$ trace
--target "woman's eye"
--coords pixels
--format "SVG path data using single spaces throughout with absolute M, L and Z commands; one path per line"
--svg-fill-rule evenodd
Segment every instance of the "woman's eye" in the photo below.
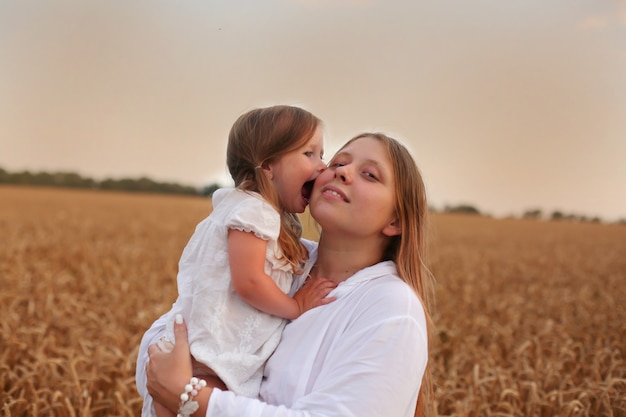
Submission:
M 376 180 L 378 179 L 376 175 L 373 173 L 365 171 L 366 172 L 363 172 L 364 175 L 369 178 Z
M 304 153 L 305 156 L 310 157 L 314 154 L 312 153 L 314 152 L 308 151 Z

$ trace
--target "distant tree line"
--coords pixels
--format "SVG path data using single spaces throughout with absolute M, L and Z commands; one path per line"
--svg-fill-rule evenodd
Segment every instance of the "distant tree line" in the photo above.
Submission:
M 550 213 L 545 213 L 540 209 L 535 208 L 524 211 L 521 217 L 525 219 L 543 219 L 555 221 L 569 221 L 595 223 L 602 223 L 602 218 L 595 216 L 592 217 L 578 214 L 568 214 L 558 210 L 556 210 Z M 473 215 L 484 216 L 488 216 L 472 205 L 468 204 L 461 204 L 457 205 L 447 205 L 439 212 L 448 213 L 453 213 Z M 622 218 L 615 223 L 626 225 L 626 218 Z M 437 212 L 436 208 L 431 208 L 431 211 Z
M 595 216 L 591 217 L 583 215 L 573 214 L 566 214 L 561 211 L 557 210 L 545 215 L 541 209 L 531 209 L 525 211 L 522 216 L 524 218 L 533 219 L 537 219 L 546 218 L 552 220 L 560 220 L 575 221 L 584 222 L 599 223 L 602 221 L 600 217 Z
M 84 188 L 104 190 L 177 194 L 211 196 L 213 192 L 221 187 L 217 184 L 213 184 L 199 188 L 191 186 L 168 182 L 158 182 L 146 177 L 142 177 L 137 179 L 129 178 L 114 179 L 110 178 L 100 181 L 85 177 L 73 172 L 37 172 L 23 171 L 11 173 L 0 167 L 0 184 L 30 185 L 45 186 L 52 186 L 76 188 Z
M 0 184 L 51 186 L 135 192 L 144 192 L 210 196 L 221 187 L 218 183 L 214 183 L 200 188 L 191 186 L 168 182 L 158 182 L 146 177 L 135 179 L 130 178 L 114 179 L 110 178 L 100 181 L 71 172 L 37 172 L 23 171 L 11 173 L 0 167 Z M 523 212 L 521 217 L 527 219 L 546 219 L 556 221 L 571 221 L 597 223 L 603 222 L 599 217 L 588 217 L 583 215 L 567 214 L 557 210 L 545 215 L 541 209 L 530 209 Z M 458 205 L 447 205 L 439 212 L 464 214 L 482 216 L 489 216 L 470 204 L 460 204 Z M 626 218 L 617 221 L 617 223 L 626 225 Z M 431 207 L 431 211 L 437 212 L 437 208 Z
M 476 215 L 482 215 L 482 213 L 475 207 L 471 205 L 467 204 L 462 204 L 454 206 L 448 205 L 445 206 L 443 211 L 447 213 L 456 213 Z

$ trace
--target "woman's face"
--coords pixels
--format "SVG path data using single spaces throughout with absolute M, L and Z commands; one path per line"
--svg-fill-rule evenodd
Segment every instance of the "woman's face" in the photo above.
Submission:
M 346 146 L 336 154 L 328 165 L 328 169 L 319 175 L 315 183 L 310 202 L 310 212 L 326 233 L 335 230 L 362 238 L 373 235 L 378 236 L 382 235 L 391 236 L 401 233 L 397 223 L 394 203 L 395 191 L 392 163 L 383 144 L 375 138 L 365 136 L 358 139 Z

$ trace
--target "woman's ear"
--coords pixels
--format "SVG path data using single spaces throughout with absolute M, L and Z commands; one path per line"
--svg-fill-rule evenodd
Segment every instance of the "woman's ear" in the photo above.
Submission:
M 393 237 L 391 236 L 396 236 L 401 234 L 401 226 L 400 222 L 398 218 L 394 218 L 383 228 L 382 233 L 386 236 Z

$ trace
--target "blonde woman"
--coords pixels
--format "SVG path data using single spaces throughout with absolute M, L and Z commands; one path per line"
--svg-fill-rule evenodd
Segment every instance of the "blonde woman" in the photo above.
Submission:
M 308 276 L 307 283 L 321 277 L 333 279 L 340 284 L 329 294 L 337 300 L 321 308 L 312 309 L 286 325 L 278 347 L 267 363 L 259 397 L 247 398 L 208 385 L 190 384 L 192 374 L 184 324 L 176 324 L 176 346 L 169 354 L 154 344 L 149 347 L 150 360 L 147 369 L 147 388 L 157 401 L 169 409 L 182 415 L 217 417 L 346 417 L 407 417 L 429 415 L 433 403 L 429 402 L 430 380 L 428 369 L 428 274 L 424 263 L 426 206 L 424 185 L 416 164 L 404 146 L 386 135 L 365 133 L 353 138 L 332 159 L 327 170 L 317 177 L 310 201 L 310 211 L 322 228 L 319 243 L 305 242 L 310 254 L 305 269 L 295 284 L 297 289 Z M 156 322 L 150 330 L 150 338 L 155 342 L 162 331 L 162 323 Z

